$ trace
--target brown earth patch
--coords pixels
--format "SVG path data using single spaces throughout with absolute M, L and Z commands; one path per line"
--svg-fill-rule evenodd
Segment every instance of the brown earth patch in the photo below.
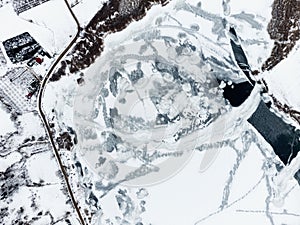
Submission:
M 90 66 L 94 62 L 96 58 L 100 56 L 103 49 L 104 38 L 105 38 L 107 34 L 116 32 L 120 31 L 124 29 L 133 21 L 139 20 L 145 16 L 147 11 L 155 4 L 159 4 L 163 6 L 168 4 L 168 0 L 149 0 L 145 1 L 141 0 L 139 1 L 135 0 L 135 7 L 130 9 L 130 13 L 128 13 L 129 8 L 120 7 L 121 0 L 110 0 L 109 2 L 104 4 L 102 8 L 97 13 L 89 23 L 86 27 L 81 30 L 80 39 L 76 44 L 73 49 L 69 55 L 71 57 L 70 60 L 65 60 L 61 62 L 61 67 L 57 69 L 50 79 L 50 81 L 55 81 L 59 80 L 62 76 L 66 75 L 67 66 L 71 74 L 77 72 Z M 125 14 L 122 10 L 126 10 Z
M 280 61 L 287 57 L 290 51 L 292 50 L 296 43 L 300 38 L 300 1 L 294 0 L 275 0 L 273 4 L 272 11 L 272 18 L 268 25 L 268 32 L 272 40 L 274 40 L 274 46 L 272 50 L 271 54 L 262 66 L 262 70 L 270 70 L 276 66 Z

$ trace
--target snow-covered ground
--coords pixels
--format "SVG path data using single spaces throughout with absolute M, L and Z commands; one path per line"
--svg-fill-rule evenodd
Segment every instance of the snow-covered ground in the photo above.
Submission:
M 69 0 L 69 3 L 72 7 L 72 9 L 78 20 L 81 26 L 81 27 L 85 27 L 89 22 L 101 8 L 105 2 L 109 2 L 106 0 Z
M 1 120 L 0 125 L 0 135 L 4 135 L 10 132 L 12 132 L 16 130 L 16 127 L 15 129 L 14 124 L 11 120 L 10 117 L 10 113 L 6 112 L 3 107 L 2 103 L 0 103 L 0 116 Z
M 76 80 L 77 77 L 68 77 L 64 76 L 61 78 L 61 82 L 50 83 L 48 84 L 44 95 L 43 106 L 46 109 L 50 110 L 55 109 L 56 113 L 55 114 L 56 119 L 66 124 L 72 124 L 73 122 L 73 105 L 74 97 L 76 94 L 77 83 Z M 64 93 L 65 94 L 60 94 L 60 93 Z M 51 119 L 51 117 L 48 118 Z M 64 116 L 67 115 L 69 116 Z
M 256 87 L 253 98 L 248 99 L 248 105 L 238 110 L 233 110 L 228 113 L 227 131 L 236 131 L 226 135 L 230 140 L 230 145 L 221 147 L 215 149 L 205 148 L 194 153 L 192 158 L 182 170 L 174 176 L 166 181 L 146 188 L 149 194 L 145 199 L 146 212 L 142 214 L 143 223 L 159 225 L 196 224 L 235 224 L 242 223 L 246 225 L 259 224 L 268 224 L 277 225 L 281 224 L 294 225 L 300 224 L 299 205 L 300 188 L 294 179 L 288 179 L 287 186 L 288 194 L 283 205 L 279 205 L 274 202 L 273 194 L 276 190 L 272 181 L 276 174 L 275 164 L 279 164 L 279 160 L 272 150 L 270 146 L 246 121 L 259 99 L 259 87 Z M 233 0 L 223 7 L 221 0 L 202 1 L 201 8 L 197 1 L 173 1 L 166 7 L 155 6 L 149 11 L 144 19 L 130 24 L 124 31 L 108 35 L 102 57 L 115 47 L 141 34 L 145 39 L 150 32 L 144 36 L 147 31 L 157 29 L 159 35 L 173 37 L 177 42 L 179 34 L 178 30 L 198 41 L 201 51 L 197 52 L 205 58 L 214 57 L 223 66 L 220 70 L 212 63 L 205 62 L 207 75 L 210 76 L 209 71 L 216 70 L 242 79 L 243 75 L 234 62 L 230 61 L 233 57 L 227 31 L 230 26 L 234 26 L 248 58 L 249 64 L 256 70 L 270 53 L 272 45 L 266 30 L 271 14 L 271 0 L 254 2 Z M 65 76 L 57 82 L 47 85 L 43 106 L 50 120 L 54 118 L 55 128 L 58 132 L 68 126 L 75 128 L 73 118 L 73 108 L 76 91 L 76 76 Z M 135 188 L 119 185 L 99 201 L 101 218 L 106 218 L 105 222 L 101 219 L 101 224 L 122 224 L 119 220 L 122 216 L 133 224 L 137 221 L 135 210 L 140 203 L 137 201 L 117 202 L 118 189 L 126 189 L 131 196 L 135 193 Z M 78 159 L 85 168 L 84 175 L 79 181 L 78 189 L 90 185 L 90 189 L 84 189 L 85 193 L 89 193 L 93 190 L 97 198 L 102 195 L 101 191 L 93 189 L 100 183 L 101 177 L 92 173 L 85 161 L 80 159 L 81 155 L 79 150 Z M 201 163 L 206 153 L 211 150 L 219 150 L 215 160 L 203 173 L 199 172 Z M 98 59 L 94 65 L 96 69 L 95 78 L 105 72 Z M 266 75 L 267 82 L 271 79 L 274 84 L 280 84 L 280 80 L 275 79 L 272 73 Z M 296 83 L 289 93 L 296 97 Z M 288 89 L 288 82 L 284 81 L 282 93 Z M 296 52 L 293 60 L 287 67 L 298 61 Z M 88 4 L 84 1 L 73 7 L 75 12 L 81 4 Z M 274 86 L 270 82 L 270 90 L 282 90 Z M 82 203 L 88 195 L 84 196 L 77 196 Z M 83 17 L 79 19 L 85 24 L 88 17 Z M 297 79 L 294 72 L 288 80 Z M 134 209 L 128 214 L 124 213 L 128 207 L 130 211 L 134 205 Z M 68 165 L 73 162 L 63 159 L 64 163 Z M 73 187 L 77 186 L 78 179 L 74 179 Z M 168 60 L 174 60 L 174 55 L 170 54 Z M 227 22 L 226 26 L 222 25 L 223 17 Z M 88 73 L 84 73 L 87 86 Z M 224 144 L 226 140 L 218 140 Z M 78 107 L 85 109 L 83 104 Z M 145 33 L 144 27 L 149 28 Z M 163 51 L 166 55 L 171 52 Z M 81 130 L 76 130 L 78 135 Z M 154 42 L 152 49 L 156 46 Z M 93 2 L 90 6 L 97 3 Z
M 286 104 L 295 110 L 300 111 L 300 94 L 299 96 L 300 75 L 298 71 L 300 70 L 300 46 L 298 42 L 298 45 L 292 50 L 287 58 L 283 60 L 275 67 L 271 71 L 264 73 L 264 78 L 266 81 L 269 88 L 269 92 L 275 96 L 281 103 Z
M 22 157 L 20 153 L 16 152 L 13 152 L 7 156 L 3 157 L 0 157 L 0 172 L 5 172 L 6 169 L 13 164 L 18 162 Z
M 76 24 L 63 0 L 52 0 L 24 12 L 17 16 L 13 8 L 12 4 L 7 4 L 0 8 L 0 20 L 6 23 L 0 23 L 1 34 L 0 32 L 0 41 L 4 41 L 8 39 L 28 31 L 36 41 L 47 51 L 52 55 L 61 52 L 77 32 Z
M 226 224 L 239 223 L 245 215 L 235 212 L 236 209 L 245 207 L 247 208 L 260 209 L 264 209 L 266 191 L 264 185 L 259 185 L 257 193 L 252 193 L 245 199 L 222 212 L 218 212 L 220 206 L 221 206 L 224 184 L 226 184 L 227 178 L 235 162 L 235 152 L 230 148 L 222 148 L 220 153 L 214 164 L 204 173 L 197 172 L 200 160 L 204 153 L 196 153 L 192 160 L 183 171 L 182 171 L 175 177 L 160 185 L 148 188 L 150 194 L 147 200 L 147 209 L 144 215 L 145 220 L 157 224 L 171 225 L 174 224 L 194 224 L 199 220 L 217 211 L 215 216 L 210 217 L 198 224 Z M 257 154 L 257 156 L 252 157 L 246 156 L 249 163 L 245 164 L 245 166 L 234 179 L 233 188 L 229 191 L 232 195 L 229 199 L 229 204 L 240 198 L 250 190 L 260 179 L 263 173 L 261 170 L 262 161 L 258 164 L 261 155 Z M 262 216 L 252 216 L 250 220 L 244 221 L 243 224 L 251 225 L 252 224 L 267 224 L 267 219 Z M 251 153 L 256 155 L 257 149 L 251 148 Z M 244 200 L 252 200 L 251 205 L 249 201 L 245 204 Z M 164 215 L 160 217 L 153 217 L 159 214 Z M 246 186 L 245 188 L 240 188 L 239 185 Z M 250 172 L 251 171 L 252 176 L 248 177 Z
M 42 30 L 46 29 L 48 32 L 48 42 L 44 41 L 42 46 L 52 54 L 57 53 L 63 51 L 65 46 L 72 40 L 77 31 L 76 23 L 75 22 L 64 1 L 65 0 L 51 0 L 24 12 L 19 15 L 21 19 L 27 21 L 31 21 L 38 28 Z M 34 37 L 38 42 L 46 37 L 39 31 Z M 30 31 L 31 29 L 26 28 Z
M 20 215 L 20 208 L 24 209 L 21 215 L 20 221 L 24 221 L 24 216 L 27 216 L 26 220 L 31 220 L 33 216 L 40 212 L 39 216 L 43 218 L 32 222 L 31 224 L 41 225 L 46 224 L 50 224 L 54 222 L 57 224 L 66 224 L 65 218 L 68 218 L 71 222 L 71 224 L 79 224 L 74 214 L 72 207 L 67 204 L 63 204 L 69 199 L 63 193 L 60 189 L 62 184 L 58 183 L 54 183 L 49 185 L 38 187 L 33 188 L 21 187 L 11 200 L 9 204 L 9 208 L 13 210 L 9 213 L 10 217 L 3 218 L 3 224 L 14 224 L 10 223 L 17 220 Z M 4 203 L 0 203 L 3 204 L 4 207 Z M 59 180 L 56 181 L 59 182 Z M 61 222 L 58 221 L 61 220 Z
M 18 117 L 18 121 L 20 121 L 20 124 L 22 128 L 24 137 L 25 136 L 28 136 L 28 134 L 38 137 L 44 134 L 45 132 L 45 130 L 42 123 L 37 114 L 33 113 L 27 113 Z
M 240 37 L 242 46 L 247 56 L 249 64 L 252 70 L 259 70 L 264 61 L 268 58 L 271 52 L 273 46 L 273 42 L 270 37 L 267 31 L 267 25 L 271 18 L 272 5 L 273 1 L 271 0 L 257 0 L 253 1 L 237 0 L 229 0 L 228 5 L 230 9 L 230 14 L 226 18 L 236 29 L 238 37 Z
M 8 4 L 0 8 L 0 20 L 2 21 L 6 21 L 5 23 L 1 23 L 0 26 L 1 31 L 0 34 L 0 41 L 4 41 L 11 38 L 21 34 L 25 32 L 29 32 L 37 42 L 39 42 L 42 47 L 45 47 L 46 50 L 52 50 L 51 53 L 53 50 L 54 41 L 53 38 L 53 33 L 45 27 L 41 26 L 39 26 L 36 24 L 31 23 L 28 21 L 24 20 L 17 16 L 11 4 Z M 7 61 L 10 62 L 10 60 Z

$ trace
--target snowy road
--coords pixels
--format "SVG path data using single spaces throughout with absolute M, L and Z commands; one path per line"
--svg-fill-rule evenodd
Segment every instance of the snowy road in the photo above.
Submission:
M 50 79 L 52 74 L 56 68 L 56 67 L 61 60 L 67 53 L 78 39 L 80 31 L 80 25 L 78 20 L 72 10 L 67 0 L 64 0 L 69 10 L 77 25 L 77 32 L 73 39 L 72 40 L 65 49 L 59 56 L 55 62 L 54 62 L 49 71 L 43 79 L 39 90 L 37 103 L 38 105 L 38 111 L 41 118 L 45 127 L 52 146 L 55 156 L 60 168 L 64 178 L 66 186 L 67 186 L 68 192 L 73 205 L 77 213 L 81 224 L 84 225 L 85 223 L 78 206 L 76 202 L 76 200 L 71 189 L 71 186 L 68 179 L 68 175 L 61 160 L 58 150 L 55 145 L 55 143 L 53 139 L 51 129 L 47 120 L 47 118 L 43 110 L 42 104 L 45 87 Z

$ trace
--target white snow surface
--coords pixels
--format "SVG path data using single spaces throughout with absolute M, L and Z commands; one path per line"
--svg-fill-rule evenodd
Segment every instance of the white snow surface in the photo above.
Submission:
M 46 182 L 53 183 L 58 183 L 61 181 L 58 177 L 55 172 L 58 171 L 58 166 L 53 154 L 49 151 L 47 152 L 42 153 L 44 154 L 37 154 L 29 158 L 27 164 L 27 169 L 30 177 L 33 183 L 34 182 L 39 183 L 42 178 L 43 181 L 46 177 L 47 178 Z
M 254 141 L 253 141 L 234 177 L 230 187 L 229 204 L 234 203 L 222 211 L 219 210 L 224 192 L 224 187 L 236 162 L 236 154 L 234 150 L 228 147 L 223 147 L 214 162 L 204 173 L 199 173 L 199 167 L 205 152 L 195 152 L 191 160 L 184 169 L 167 181 L 147 188 L 149 195 L 146 200 L 146 211 L 142 217 L 146 224 L 170 225 L 185 224 L 208 224 L 212 225 L 221 224 L 243 224 L 247 225 L 260 224 L 271 224 L 269 219 L 266 215 L 266 202 L 269 197 L 267 181 L 265 172 L 262 168 L 264 163 L 270 160 L 278 161 L 277 157 L 271 154 L 266 159 Z M 230 16 L 226 17 L 231 25 L 235 25 L 243 47 L 248 57 L 249 62 L 254 69 L 269 55 L 272 44 L 267 34 L 266 27 L 271 15 L 271 1 L 248 1 L 230 0 L 231 15 L 244 12 L 254 14 L 256 19 L 262 24 L 261 30 L 252 28 L 247 22 L 242 22 Z M 45 94 L 44 106 L 49 114 L 54 107 L 59 117 L 59 123 L 73 124 L 72 119 L 72 110 L 74 86 L 76 85 L 74 78 L 65 76 L 58 82 L 48 85 Z M 270 204 L 270 210 L 276 225 L 282 224 L 293 225 L 300 225 L 299 202 L 300 190 L 293 178 L 288 185 L 294 187 L 286 198 L 285 205 L 281 207 Z M 174 5 L 174 1 L 164 8 L 157 6 L 153 7 L 141 21 L 131 23 L 124 31 L 108 35 L 105 41 L 105 51 L 132 37 L 130 36 L 143 27 L 153 23 L 153 19 L 166 11 Z M 282 89 L 281 98 L 285 97 L 291 104 L 300 106 L 295 93 L 298 85 L 293 79 L 297 79 L 296 73 L 289 73 L 286 80 L 283 75 L 279 80 L 274 78 L 275 70 L 266 75 L 266 79 L 270 84 L 271 91 L 281 90 L 279 86 L 282 84 Z M 110 218 L 121 215 L 114 195 L 117 188 L 101 200 L 104 214 Z M 201 8 L 217 15 L 222 15 L 222 0 L 202 1 Z M 215 35 L 211 33 L 211 22 L 207 21 L 199 33 L 209 38 L 214 43 L 201 42 L 205 45 L 217 45 Z M 246 120 L 250 109 L 246 107 L 239 110 L 232 110 L 231 119 L 235 117 Z M 295 64 L 299 64 L 298 55 L 295 52 L 293 61 L 283 60 L 286 64 L 285 69 L 290 67 L 297 71 Z M 242 121 L 236 135 L 253 128 Z M 174 13 L 173 16 L 177 16 L 188 23 L 193 22 L 194 16 L 186 19 L 184 13 Z M 253 98 L 248 99 L 248 104 L 257 105 L 258 89 Z M 263 44 L 249 44 L 246 39 L 261 40 L 267 42 Z M 230 50 L 227 38 L 220 39 L 227 43 L 222 46 L 229 52 Z M 270 149 L 270 145 L 263 140 L 263 148 Z M 241 150 L 243 144 L 239 143 L 236 150 Z M 282 214 L 286 211 L 297 216 Z M 195 5 L 198 1 L 188 1 Z M 255 132 L 259 140 L 263 138 Z M 286 91 L 291 91 L 289 95 L 285 95 Z M 283 73 L 283 69 L 277 73 Z M 203 19 L 197 17 L 198 21 Z M 270 169 L 269 174 L 274 170 Z M 290 88 L 291 85 L 296 87 Z
M 21 124 L 24 136 L 32 135 L 33 136 L 38 137 L 42 136 L 45 132 L 45 130 L 39 117 L 36 115 L 32 113 L 27 113 L 18 117 L 18 120 L 21 121 Z
M 49 51 L 53 54 L 63 51 L 65 46 L 70 42 L 76 33 L 77 29 L 76 24 L 64 1 L 65 0 L 51 0 L 24 12 L 20 14 L 20 18 L 24 19 L 26 22 L 32 20 L 34 25 L 36 25 L 39 30 L 35 37 L 37 41 L 42 40 L 41 44 L 43 43 L 42 47 Z M 48 31 L 48 38 L 47 42 L 42 39 L 46 38 L 43 33 L 39 31 L 45 29 Z M 26 28 L 30 31 L 31 29 Z
M 79 22 L 82 27 L 85 27 L 96 14 L 101 8 L 106 1 L 107 3 L 107 0 L 86 0 L 76 1 L 69 0 L 70 4 L 72 5 L 73 2 L 74 6 L 73 5 L 72 9 L 77 18 Z M 77 5 L 76 3 L 77 1 Z
M 298 44 L 291 52 L 287 58 L 283 60 L 270 71 L 265 73 L 264 77 L 268 85 L 270 91 L 269 92 L 273 94 L 281 103 L 284 103 L 296 110 L 300 112 L 300 96 L 299 92 L 300 80 L 300 75 L 298 71 L 300 71 L 300 44 Z
M 17 162 L 22 158 L 21 154 L 17 152 L 13 152 L 8 155 L 4 157 L 0 157 L 0 172 L 5 172 L 8 167 Z
M 0 19 L 1 21 L 5 21 L 5 23 L 0 23 L 0 30 L 1 28 L 0 37 L 0 41 L 4 41 L 8 39 L 12 38 L 25 32 L 29 32 L 32 37 L 43 47 L 47 50 L 51 52 L 52 48 L 54 44 L 53 37 L 53 33 L 45 27 L 41 26 L 39 26 L 36 24 L 31 23 L 18 17 L 13 8 L 11 4 L 8 4 L 0 8 Z
M 257 15 L 265 17 L 267 20 L 268 22 L 271 18 L 271 14 L 270 14 L 273 1 L 271 0 L 254 0 L 250 1 L 242 0 L 229 0 L 231 11 L 231 13 L 239 13 L 243 11 L 249 13 L 253 13 Z M 206 1 L 209 2 L 211 1 Z
M 7 133 L 15 131 L 17 129 L 14 127 L 14 123 L 12 122 L 10 118 L 10 114 L 5 111 L 2 107 L 3 107 L 1 103 L 0 104 L 0 136 L 3 135 L 7 134 Z
M 38 43 L 47 51 L 52 54 L 62 51 L 76 33 L 76 24 L 63 0 L 52 0 L 23 12 L 18 16 L 15 12 L 11 4 L 7 4 L 0 8 L 0 20 L 6 23 L 0 23 L 0 41 L 4 41 L 28 31 Z M 28 21 L 32 20 L 32 22 Z

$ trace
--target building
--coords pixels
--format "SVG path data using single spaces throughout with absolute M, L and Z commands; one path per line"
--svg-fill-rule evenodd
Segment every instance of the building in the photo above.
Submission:
M 4 41 L 3 44 L 5 50 L 8 56 L 12 63 L 17 63 L 25 61 L 30 59 L 34 57 L 38 52 L 42 50 L 42 48 L 28 32 L 26 32 L 19 35 Z
M 23 12 L 35 7 L 44 3 L 50 0 L 13 0 L 13 7 L 15 11 L 18 15 Z
M 0 95 L 3 99 L 12 109 L 18 113 L 22 114 L 34 110 L 36 106 L 36 102 L 29 99 L 37 92 L 39 87 L 40 83 L 39 79 L 33 72 L 28 69 L 23 67 L 19 67 L 9 71 L 2 77 L 0 79 Z

